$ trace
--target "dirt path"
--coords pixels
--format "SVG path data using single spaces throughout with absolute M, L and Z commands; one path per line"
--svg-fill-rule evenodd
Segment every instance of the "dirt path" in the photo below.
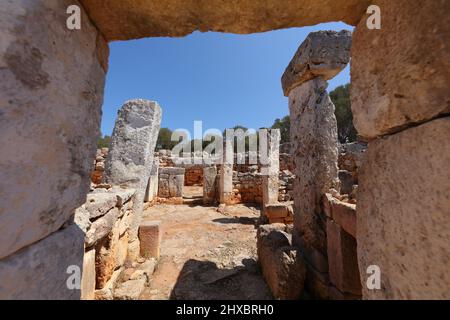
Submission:
M 258 209 L 241 205 L 227 207 L 224 214 L 217 212 L 215 207 L 207 207 L 190 205 L 157 205 L 146 210 L 144 214 L 146 219 L 162 221 L 163 237 L 161 248 L 161 257 L 149 288 L 145 289 L 140 299 L 271 299 L 272 297 L 261 275 L 256 260 L 256 233 L 255 224 L 260 214 Z

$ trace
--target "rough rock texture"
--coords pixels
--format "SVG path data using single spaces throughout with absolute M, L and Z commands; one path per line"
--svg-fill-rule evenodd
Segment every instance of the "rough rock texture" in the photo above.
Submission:
M 84 253 L 83 264 L 82 274 L 81 287 L 81 300 L 91 300 L 95 299 L 96 274 L 95 269 L 95 249 L 91 249 Z
M 357 251 L 357 246 L 356 239 L 345 231 L 336 223 L 332 220 L 328 218 L 327 223 L 328 258 L 329 266 L 329 274 L 330 280 L 341 293 L 349 293 L 357 296 L 361 296 L 361 287 L 360 276 L 358 268 Z
M 119 300 L 138 300 L 140 296 L 144 289 L 146 283 L 146 279 L 147 278 L 143 277 L 137 279 L 129 280 L 120 284 L 115 288 L 114 293 L 114 299 Z
M 203 202 L 205 205 L 212 204 L 215 202 L 217 191 L 216 192 L 217 178 L 217 170 L 216 166 L 207 166 L 203 168 Z
M 261 266 L 263 275 L 272 293 L 276 299 L 287 299 L 292 300 L 300 298 L 303 292 L 303 285 L 305 278 L 306 268 L 301 256 L 299 250 L 291 245 L 290 237 L 285 231 L 286 227 L 282 224 L 272 224 L 270 225 L 263 225 L 258 229 L 257 240 L 258 261 Z
M 303 83 L 319 76 L 326 80 L 330 79 L 337 75 L 340 71 L 346 67 L 350 60 L 350 52 L 352 40 L 352 36 L 350 31 L 344 30 L 339 32 L 331 31 L 325 31 L 311 32 L 298 49 L 296 53 L 282 76 L 282 85 L 285 96 L 288 96 L 290 91 L 297 86 Z
M 406 126 L 430 120 L 440 114 L 450 114 L 450 33 L 448 32 L 450 24 L 450 2 L 446 0 L 426 1 L 392 0 L 378 0 L 371 3 L 379 5 L 382 12 L 381 30 L 369 30 L 366 26 L 366 19 L 363 19 L 355 30 L 353 37 L 351 75 L 352 80 L 351 93 L 354 124 L 359 134 L 367 139 L 401 130 Z M 420 20 L 420 27 L 416 24 Z
M 280 161 L 279 160 L 280 129 L 272 129 L 268 132 L 267 143 L 267 153 L 264 158 L 264 152 L 261 153 L 262 158 L 261 173 L 263 175 L 262 180 L 262 201 L 263 205 L 274 203 L 278 202 Z
M 326 193 L 323 198 L 323 209 L 325 213 L 328 217 L 332 219 L 344 229 L 349 234 L 356 238 L 357 231 L 356 220 L 356 205 L 344 202 L 339 200 L 335 198 L 330 194 Z
M 185 168 L 169 167 L 165 167 L 160 169 L 159 177 L 158 190 L 158 197 L 163 198 L 179 198 L 183 196 L 183 190 L 185 175 Z
M 160 255 L 160 247 L 162 238 L 161 221 L 144 221 L 139 228 L 140 252 L 142 257 L 147 258 L 154 258 L 158 259 Z
M 327 84 L 322 78 L 317 78 L 297 87 L 292 90 L 289 97 L 289 105 L 291 121 L 291 139 L 293 145 L 296 180 L 294 184 L 294 194 L 298 195 L 294 199 L 294 224 L 306 246 L 312 246 L 326 255 L 326 233 L 325 216 L 321 208 L 321 198 L 329 189 L 338 187 L 338 169 L 337 165 L 338 153 L 337 126 L 334 111 L 334 107 L 326 91 Z
M 104 175 L 105 181 L 111 184 L 135 188 L 136 192 L 134 202 L 133 215 L 132 224 L 130 228 L 130 240 L 134 240 L 137 236 L 137 230 L 141 220 L 143 204 L 153 161 L 154 151 L 160 126 L 162 114 L 161 108 L 156 102 L 140 99 L 134 99 L 126 102 L 119 111 L 113 132 Z
M 448 141 L 450 134 L 450 118 L 441 118 L 401 132 L 391 136 L 370 142 L 366 158 L 360 173 L 360 183 L 358 192 L 357 219 L 358 231 L 357 235 L 359 267 L 363 283 L 366 283 L 366 270 L 369 265 L 378 265 L 381 269 L 382 290 L 369 290 L 363 285 L 363 298 L 370 299 L 450 299 L 450 251 L 449 247 L 450 231 L 450 199 L 449 195 L 450 185 L 450 145 Z
M 81 295 L 81 290 L 77 289 L 68 289 L 67 285 L 67 281 L 72 273 L 67 273 L 68 266 L 78 266 L 82 272 L 84 251 L 84 232 L 77 227 L 74 223 L 65 229 L 60 230 L 47 237 L 42 240 L 27 247 L 13 255 L 4 259 L 0 260 L 0 299 L 37 299 L 41 300 L 52 299 L 80 299 Z
M 73 215 L 75 209 L 83 203 L 89 186 L 99 128 L 105 73 L 99 61 L 98 47 L 105 44 L 98 32 L 88 19 L 82 19 L 82 32 L 69 31 L 65 26 L 67 6 L 78 3 L 71 0 L 53 1 L 35 0 L 0 1 L 0 28 L 1 32 L 0 49 L 0 144 L 2 148 L 0 160 L 0 259 L 55 232 Z
M 281 28 L 298 27 L 333 21 L 343 21 L 352 25 L 356 25 L 371 2 L 367 0 L 287 0 L 283 1 L 273 0 L 240 0 L 231 2 L 216 0 L 167 0 L 162 2 L 156 1 L 91 0 L 81 0 L 94 22 L 109 40 L 121 40 L 155 36 L 184 36 L 196 30 L 227 32 L 242 34 L 267 31 Z
M 233 203 L 233 168 L 234 156 L 233 145 L 231 141 L 226 140 L 223 149 L 223 161 L 220 169 L 219 182 L 219 200 L 221 204 L 229 204 Z

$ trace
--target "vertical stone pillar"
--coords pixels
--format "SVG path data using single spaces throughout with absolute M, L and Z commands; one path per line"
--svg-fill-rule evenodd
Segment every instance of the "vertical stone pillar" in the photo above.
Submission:
M 133 201 L 133 215 L 129 233 L 130 239 L 129 254 L 131 259 L 137 255 L 139 250 L 137 233 L 142 216 L 144 198 L 150 175 L 156 143 L 161 121 L 162 113 L 160 106 L 156 102 L 141 99 L 131 100 L 126 102 L 119 111 L 111 140 L 111 144 L 106 164 L 104 178 L 106 182 L 115 185 L 119 185 L 136 189 L 135 197 Z
M 153 165 L 152 165 L 149 178 L 147 187 L 144 200 L 146 202 L 150 202 L 154 200 L 157 195 L 158 191 L 159 171 L 159 159 L 158 157 L 154 157 Z
M 347 65 L 350 57 L 351 35 L 349 31 L 334 32 L 330 31 L 312 32 L 301 45 L 283 75 L 282 82 L 284 92 L 289 98 L 289 106 L 291 122 L 291 140 L 295 165 L 294 198 L 294 243 L 303 250 L 305 258 L 308 263 L 306 285 L 309 291 L 317 297 L 324 298 L 328 297 L 328 286 L 329 280 L 328 273 L 326 216 L 321 207 L 321 198 L 331 188 L 339 189 L 338 178 L 338 150 L 337 127 L 334 111 L 334 107 L 327 93 L 327 80 L 333 77 Z
M 213 204 L 216 200 L 216 188 L 217 170 L 216 166 L 205 166 L 203 169 L 203 202 L 206 206 L 207 205 Z
M 449 195 L 450 185 L 450 32 L 450 1 L 438 1 L 378 0 L 377 4 L 382 12 L 382 26 L 380 30 L 368 30 L 363 18 L 355 30 L 353 40 L 351 73 L 352 79 L 351 94 L 354 123 L 359 134 L 369 141 L 368 147 L 358 179 L 357 228 L 358 258 L 364 299 L 450 299 L 450 199 Z M 369 266 L 379 266 L 381 289 L 370 290 L 366 285 L 369 275 L 367 271 Z
M 233 200 L 233 168 L 234 156 L 233 143 L 231 139 L 226 138 L 225 141 L 223 151 L 223 160 L 220 173 L 219 186 L 219 200 L 221 204 L 231 204 Z
M 261 164 L 262 184 L 262 193 L 263 207 L 268 204 L 278 203 L 279 183 L 279 156 L 280 134 L 280 129 L 272 129 L 268 131 L 267 144 L 267 158 L 265 162 Z
M 91 21 L 77 0 L 66 0 L 56 1 L 36 0 L 32 1 L 0 1 L 0 178 L 0 299 L 80 299 L 80 290 L 67 287 L 68 267 L 82 271 L 84 248 L 84 232 L 71 222 L 75 209 L 84 203 L 89 187 L 100 124 L 105 74 L 107 69 L 108 45 Z M 81 9 L 81 30 L 72 31 L 65 28 L 66 12 L 68 5 L 79 5 Z

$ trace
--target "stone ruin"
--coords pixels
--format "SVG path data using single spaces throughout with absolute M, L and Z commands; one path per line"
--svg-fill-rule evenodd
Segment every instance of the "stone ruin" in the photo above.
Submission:
M 325 141 L 333 150 L 314 149 L 326 162 L 309 164 L 313 169 L 328 167 L 329 173 L 306 172 L 307 178 L 320 178 L 301 182 L 301 168 L 295 167 L 295 189 L 303 189 L 308 181 L 312 188 L 305 194 L 294 193 L 294 229 L 289 231 L 282 223 L 279 232 L 285 232 L 275 247 L 291 270 L 299 270 L 296 264 L 299 254 L 305 261 L 305 288 L 318 296 L 352 295 L 354 280 L 346 277 L 354 267 L 354 234 L 357 242 L 357 262 L 363 299 L 449 299 L 450 274 L 448 270 L 450 228 L 449 207 L 450 156 L 449 134 L 450 68 L 449 49 L 450 1 L 378 0 L 377 4 L 383 12 L 382 28 L 378 31 L 367 28 L 365 12 L 371 1 L 351 0 L 319 1 L 307 0 L 288 2 L 239 0 L 232 7 L 215 0 L 186 5 L 177 0 L 167 0 L 171 3 L 147 2 L 131 5 L 131 1 L 62 0 L 54 1 L 0 1 L 1 44 L 0 49 L 0 98 L 2 105 L 0 116 L 0 140 L 3 150 L 0 160 L 0 299 L 80 299 L 81 290 L 69 290 L 66 286 L 68 266 L 83 266 L 83 259 L 94 253 L 85 254 L 86 232 L 73 221 L 75 211 L 86 202 L 99 130 L 104 86 L 109 54 L 108 42 L 154 36 L 184 36 L 196 30 L 249 33 L 341 20 L 354 26 L 351 53 L 351 99 L 355 128 L 367 144 L 364 160 L 357 174 L 358 186 L 356 193 L 347 197 L 340 194 L 349 191 L 348 184 L 341 183 L 340 193 L 335 178 L 349 179 L 349 174 L 337 172 L 334 140 Z M 336 72 L 336 66 L 323 65 L 319 47 L 306 44 L 303 49 L 319 59 L 303 65 L 312 55 L 299 56 L 291 65 L 294 72 L 286 77 L 285 91 L 290 96 L 291 119 L 305 126 L 314 118 L 328 117 L 330 107 L 325 93 L 326 79 Z M 118 201 L 120 186 L 111 186 L 112 201 L 97 217 L 88 221 L 93 224 L 103 217 L 124 224 L 128 206 L 139 209 L 140 203 Z M 67 6 L 78 4 L 82 13 L 81 31 L 71 31 L 63 27 Z M 376 264 L 381 269 L 381 289 L 371 291 L 365 286 L 368 267 Z M 293 146 L 293 160 L 299 164 L 307 159 L 300 146 L 313 146 L 315 136 L 310 142 L 306 135 Z M 143 196 L 138 181 L 124 181 L 125 190 L 135 188 L 136 199 Z M 108 231 L 105 242 L 123 238 L 125 233 Z M 107 259 L 101 246 L 99 252 L 108 270 L 117 269 Z M 313 129 L 323 134 L 334 134 L 330 125 Z M 123 276 L 130 281 L 141 279 L 132 274 L 140 270 L 129 270 Z M 299 106 L 305 106 L 307 119 L 296 121 L 294 115 L 303 113 Z M 94 268 L 83 268 L 83 277 L 88 278 Z M 277 290 L 285 296 L 292 296 L 292 290 Z M 128 232 L 131 241 L 136 231 L 133 225 Z M 356 226 L 355 230 L 354 198 L 357 202 Z M 316 114 L 311 108 L 316 105 L 322 107 Z M 143 197 L 155 197 L 154 189 Z M 297 135 L 303 127 L 292 127 Z M 136 213 L 131 226 L 140 220 Z M 310 199 L 303 204 L 298 197 Z M 264 273 L 271 278 L 269 267 Z M 136 247 L 126 250 L 136 253 Z M 126 288 L 116 291 L 122 295 Z M 97 173 L 101 172 L 100 160 Z

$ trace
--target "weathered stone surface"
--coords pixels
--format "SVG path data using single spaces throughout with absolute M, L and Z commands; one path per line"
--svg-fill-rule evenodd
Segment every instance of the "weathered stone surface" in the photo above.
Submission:
M 113 132 L 109 151 L 105 169 L 104 178 L 107 183 L 128 187 L 135 188 L 136 192 L 133 201 L 134 205 L 133 212 L 132 224 L 130 228 L 130 240 L 137 238 L 137 231 L 142 217 L 143 203 L 153 160 L 154 151 L 160 126 L 162 113 L 160 106 L 156 102 L 140 99 L 134 99 L 126 102 L 119 111 Z
M 81 287 L 81 300 L 91 300 L 95 299 L 96 274 L 95 271 L 95 249 L 90 249 L 84 253 L 83 264 L 82 274 Z
M 112 229 L 118 218 L 120 212 L 118 208 L 115 207 L 106 214 L 96 220 L 92 223 L 90 228 L 86 234 L 85 241 L 86 247 L 90 247 L 96 243 L 100 239 L 104 238 Z
M 140 252 L 142 257 L 147 258 L 154 258 L 158 259 L 160 254 L 160 246 L 162 238 L 161 221 L 144 221 L 139 228 Z
M 357 210 L 357 221 L 358 231 L 357 235 L 359 267 L 363 283 L 366 282 L 367 269 L 368 265 L 378 265 L 381 270 L 381 290 L 369 290 L 363 285 L 363 299 L 450 299 L 450 252 L 449 248 L 450 230 L 450 199 L 448 191 L 450 190 L 450 145 L 447 140 L 450 135 L 450 118 L 441 118 L 393 135 L 370 142 L 366 158 L 360 173 Z
M 114 271 L 114 272 L 109 280 L 103 288 L 98 290 L 95 290 L 95 299 L 98 300 L 113 300 L 114 298 L 114 289 L 124 270 L 124 267 L 122 267 L 118 269 Z
M 203 32 L 210 31 L 228 32 L 241 34 L 246 33 L 262 32 L 277 29 L 313 25 L 324 22 L 343 21 L 352 25 L 357 24 L 371 2 L 366 0 L 286 0 L 281 2 L 277 0 L 262 1 L 258 0 L 242 0 L 230 2 L 225 2 L 217 0 L 192 0 L 142 1 L 138 2 L 118 0 L 81 0 L 94 22 L 109 40 L 122 40 L 155 36 L 183 36 L 198 30 Z
M 357 220 L 356 205 L 344 202 L 339 200 L 335 198 L 330 194 L 326 193 L 323 199 L 324 210 L 327 216 L 331 218 L 347 232 L 351 235 L 356 238 L 357 232 Z
M 97 40 L 102 37 L 88 19 L 82 19 L 82 32 L 69 31 L 64 24 L 67 18 L 66 10 L 69 5 L 78 4 L 76 0 L 49 1 L 35 0 L 0 1 L 0 29 L 2 34 L 0 43 L 0 143 L 2 147 L 0 162 L 0 259 L 55 232 L 73 215 L 75 209 L 83 204 L 89 187 L 99 128 L 105 73 L 97 58 Z
M 165 167 L 160 169 L 158 191 L 158 196 L 161 198 L 179 198 L 183 196 L 183 191 L 185 172 L 185 168 L 175 167 Z
M 87 200 L 85 206 L 86 210 L 90 213 L 90 219 L 96 218 L 105 214 L 117 205 L 117 197 L 115 193 L 110 192 L 106 191 L 101 193 L 89 193 L 87 196 Z
M 184 175 L 185 173 L 185 168 L 179 167 L 162 167 L 164 168 L 160 168 L 160 174 L 165 175 L 163 174 L 172 175 Z
M 90 227 L 92 223 L 90 221 L 89 216 L 90 218 L 90 213 L 86 210 L 85 205 L 82 205 L 82 206 L 78 208 L 75 210 L 74 219 L 74 223 L 77 224 L 80 229 L 85 233 L 87 232 L 87 231 Z
M 331 31 L 325 31 L 311 32 L 298 49 L 296 53 L 282 76 L 282 85 L 285 96 L 288 96 L 290 91 L 294 88 L 314 78 L 320 77 L 327 81 L 337 75 L 340 71 L 346 67 L 350 60 L 350 51 L 352 40 L 352 36 L 350 31 L 344 30 L 339 32 Z
M 322 211 L 321 204 L 321 198 L 329 189 L 334 188 L 338 185 L 338 170 L 337 166 L 338 152 L 337 127 L 334 112 L 334 107 L 326 91 L 327 84 L 322 78 L 317 78 L 297 87 L 292 90 L 289 97 L 289 104 L 291 123 L 291 137 L 295 167 L 294 194 L 299 195 L 294 200 L 294 225 L 306 246 L 312 246 L 326 255 L 326 234 L 325 215 Z
M 107 283 L 111 277 L 113 273 L 116 268 L 116 263 L 118 259 L 119 233 L 118 226 L 118 222 L 116 222 L 114 227 L 109 234 L 98 241 L 95 246 L 96 256 L 95 255 L 96 283 L 96 288 L 99 289 L 103 288 Z
M 139 278 L 134 280 L 129 280 L 125 282 L 119 284 L 115 290 L 114 291 L 114 299 L 119 300 L 138 300 L 145 287 L 146 279 L 144 276 L 143 278 Z
M 278 203 L 279 181 L 279 174 L 280 166 L 279 155 L 280 133 L 280 129 L 272 129 L 268 132 L 267 147 L 267 153 L 268 154 L 264 155 L 264 151 L 261 152 L 262 157 L 261 158 L 262 166 L 261 164 L 262 184 L 262 201 L 263 205 L 274 203 Z
M 124 233 L 124 234 L 120 236 L 118 241 L 117 246 L 115 253 L 115 267 L 116 269 L 124 265 L 127 257 L 128 249 L 128 244 L 129 238 L 128 233 Z
M 346 232 L 337 224 L 332 220 L 328 218 L 327 225 L 328 257 L 330 281 L 342 292 L 361 296 L 361 286 L 360 277 L 358 269 L 357 252 L 357 246 L 356 239 Z
M 379 0 L 371 2 L 380 7 L 382 13 L 381 30 L 369 30 L 366 25 L 366 19 L 362 19 L 355 30 L 353 38 L 351 74 L 352 83 L 351 88 L 352 107 L 355 127 L 360 135 L 368 139 L 401 130 L 406 126 L 423 122 L 432 119 L 441 114 L 450 113 L 450 54 L 450 35 L 448 31 L 450 23 L 450 2 L 445 0 L 432 1 L 386 0 Z M 420 20 L 420 29 L 416 26 Z
M 303 291 L 303 285 L 305 278 L 306 269 L 299 251 L 296 247 L 291 246 L 289 235 L 284 232 L 285 227 L 281 224 L 273 224 L 271 225 L 263 225 L 258 229 L 257 242 L 258 260 L 261 266 L 263 275 L 272 293 L 276 299 L 299 299 Z
M 154 160 L 151 169 L 147 187 L 144 200 L 145 202 L 149 202 L 153 201 L 156 197 L 158 193 L 158 188 L 159 162 L 159 158 L 155 157 L 154 158 Z
M 69 277 L 75 273 L 67 273 L 68 266 L 78 266 L 82 271 L 83 263 L 84 249 L 83 245 L 84 239 L 84 232 L 77 227 L 74 223 L 67 228 L 60 230 L 41 240 L 6 258 L 0 260 L 0 299 L 80 299 L 81 295 L 81 290 L 77 289 L 68 289 L 67 284 Z M 74 281 L 69 281 L 72 285 Z
M 212 204 L 215 202 L 217 190 L 216 189 L 217 174 L 217 170 L 216 166 L 205 166 L 203 169 L 203 202 L 205 205 Z
M 223 159 L 222 164 L 220 169 L 219 182 L 219 202 L 222 204 L 232 204 L 233 200 L 233 170 L 234 154 L 233 145 L 232 141 L 226 140 L 223 149 L 223 155 L 222 153 Z

